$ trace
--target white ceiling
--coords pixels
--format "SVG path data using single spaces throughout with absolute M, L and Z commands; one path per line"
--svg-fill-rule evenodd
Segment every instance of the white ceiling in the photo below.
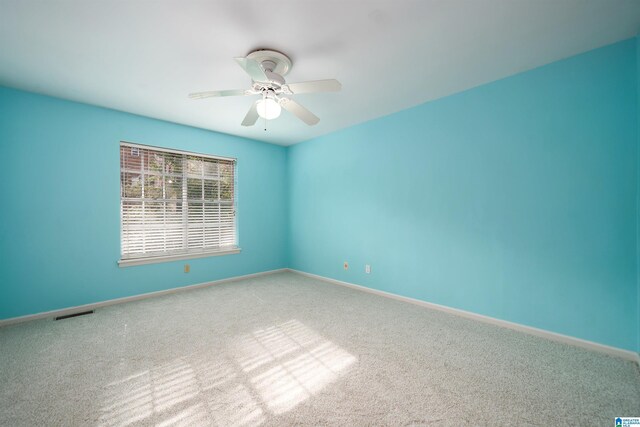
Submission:
M 236 135 L 287 145 L 308 139 L 633 36 L 640 30 L 640 0 L 365 0 L 260 0 L 192 1 L 0 0 L 0 84 L 17 88 Z M 191 100 L 185 96 L 192 91 L 247 88 L 251 80 L 231 58 L 245 55 L 255 48 L 272 48 L 290 55 L 294 65 L 287 82 L 336 78 L 344 84 L 342 93 L 297 95 L 295 99 L 322 118 L 319 124 L 311 128 L 285 112 L 276 120 L 268 122 L 267 133 L 259 123 L 252 128 L 243 128 L 240 124 L 253 99 L 244 97 Z

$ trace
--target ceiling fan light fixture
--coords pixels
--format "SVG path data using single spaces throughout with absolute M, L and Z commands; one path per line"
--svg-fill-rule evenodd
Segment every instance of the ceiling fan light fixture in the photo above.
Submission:
M 258 115 L 263 118 L 267 120 L 271 120 L 279 117 L 281 113 L 281 107 L 278 102 L 271 98 L 267 98 L 257 101 L 256 107 Z
M 298 94 L 340 91 L 342 86 L 338 80 L 330 79 L 292 83 L 287 83 L 284 77 L 289 71 L 292 64 L 290 59 L 285 55 L 279 52 L 266 49 L 259 49 L 244 57 L 238 57 L 234 58 L 238 64 L 251 78 L 251 88 L 245 89 L 197 92 L 188 94 L 191 99 L 202 99 L 214 97 L 241 96 L 251 96 L 260 95 L 262 99 L 252 103 L 241 124 L 243 126 L 254 126 L 259 118 L 270 120 L 279 118 L 282 108 L 310 126 L 316 125 L 320 120 L 317 116 L 289 96 Z

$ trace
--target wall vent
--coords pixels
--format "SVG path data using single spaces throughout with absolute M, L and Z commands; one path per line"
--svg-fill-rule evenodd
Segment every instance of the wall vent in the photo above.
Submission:
M 94 313 L 94 310 L 89 310 L 91 311 L 87 311 L 75 313 L 70 314 L 56 317 L 54 320 L 61 320 L 75 317 L 92 314 Z

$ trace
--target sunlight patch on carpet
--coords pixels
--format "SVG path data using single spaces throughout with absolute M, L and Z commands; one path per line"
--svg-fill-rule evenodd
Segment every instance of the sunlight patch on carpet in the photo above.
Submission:
M 126 426 L 143 421 L 153 421 L 163 427 L 204 423 L 213 419 L 224 425 L 259 425 L 264 421 L 266 413 L 281 414 L 292 409 L 341 377 L 356 360 L 354 356 L 298 321 L 294 319 L 289 321 L 254 331 L 232 340 L 230 345 L 208 355 L 200 353 L 196 356 L 184 356 L 149 370 L 141 371 L 108 384 L 104 390 L 100 422 L 102 426 Z

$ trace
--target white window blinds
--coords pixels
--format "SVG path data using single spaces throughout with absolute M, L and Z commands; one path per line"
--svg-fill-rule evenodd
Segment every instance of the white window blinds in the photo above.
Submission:
M 121 182 L 121 260 L 185 254 L 200 254 L 236 248 L 235 196 L 234 192 L 235 164 L 234 160 L 148 147 L 125 143 L 121 143 L 120 152 Z

